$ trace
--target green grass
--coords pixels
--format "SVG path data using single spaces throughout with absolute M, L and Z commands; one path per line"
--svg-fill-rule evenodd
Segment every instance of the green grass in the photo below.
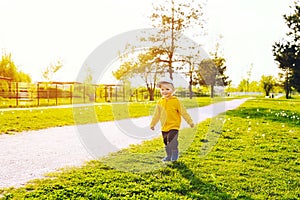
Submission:
M 38 109 L 30 108 L 22 110 L 5 110 L 0 111 L 0 133 L 13 134 L 17 132 L 42 129 L 52 127 L 56 127 L 80 124 L 94 123 L 121 119 L 138 117 L 151 115 L 155 106 L 155 102 L 147 102 L 145 103 L 141 103 L 105 104 L 101 104 L 93 106 L 66 108 L 55 108 L 57 109 L 42 108 Z M 182 101 L 187 108 L 198 107 L 207 105 L 214 102 L 210 98 L 202 97 L 204 98 L 188 99 L 183 99 Z
M 222 130 L 215 131 L 210 119 L 203 122 L 193 129 L 185 129 L 181 131 L 179 141 L 181 154 L 179 161 L 164 165 L 160 160 L 164 156 L 161 138 L 145 142 L 141 145 L 133 145 L 129 148 L 98 160 L 91 161 L 79 168 L 70 168 L 58 173 L 49 174 L 47 179 L 33 181 L 24 187 L 16 189 L 12 188 L 0 190 L 4 199 L 250 199 L 300 199 L 300 166 L 299 153 L 300 141 L 299 137 L 300 129 L 299 122 L 293 119 L 300 115 L 300 98 L 289 100 L 265 99 L 249 100 L 236 110 L 227 111 Z M 218 141 L 207 154 L 203 154 L 203 147 L 210 143 L 210 135 L 217 135 Z
M 58 98 L 57 100 L 54 98 L 47 99 L 41 98 L 40 98 L 38 103 L 38 99 L 19 99 L 18 101 L 15 99 L 4 98 L 0 97 L 0 108 L 16 108 L 14 107 L 23 108 L 36 107 L 39 103 L 39 106 L 46 106 L 65 105 L 70 104 L 73 100 L 73 102 L 77 102 L 78 101 L 77 99 L 63 98 Z M 83 101 L 84 100 L 80 99 L 82 101 L 77 103 L 83 103 Z

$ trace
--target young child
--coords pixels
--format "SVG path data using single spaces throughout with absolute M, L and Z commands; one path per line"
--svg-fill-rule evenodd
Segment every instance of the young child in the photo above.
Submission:
M 161 124 L 161 128 L 163 140 L 165 147 L 166 152 L 167 156 L 161 161 L 176 161 L 178 158 L 178 133 L 180 128 L 181 120 L 181 115 L 191 127 L 195 127 L 193 121 L 188 113 L 177 97 L 173 96 L 173 94 L 175 91 L 174 85 L 172 80 L 168 79 L 165 79 L 157 83 L 157 87 L 161 89 L 160 90 L 162 97 L 158 102 L 156 106 L 154 114 L 152 120 L 150 124 L 150 127 L 153 131 L 155 126 L 160 120 Z

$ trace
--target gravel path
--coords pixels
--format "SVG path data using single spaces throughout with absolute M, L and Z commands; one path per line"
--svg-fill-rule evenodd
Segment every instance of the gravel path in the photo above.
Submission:
M 139 118 L 85 125 L 58 127 L 34 131 L 30 131 L 12 135 L 0 135 L 0 188 L 12 187 L 20 187 L 30 180 L 43 177 L 45 173 L 57 171 L 63 167 L 74 166 L 79 166 L 83 164 L 87 161 L 93 159 L 97 156 L 107 155 L 109 153 L 127 147 L 131 144 L 137 144 L 147 139 L 151 139 L 160 135 L 159 127 L 153 132 L 148 127 L 151 117 L 148 116 Z M 219 103 L 199 108 L 189 109 L 188 111 L 191 115 L 194 121 L 198 123 L 228 110 L 234 109 L 246 101 L 248 99 L 238 99 Z M 81 134 L 85 131 L 95 130 L 97 133 L 101 132 L 102 144 L 97 143 L 93 144 L 85 141 Z M 130 130 L 128 124 L 135 126 L 135 131 L 137 126 L 146 131 L 143 137 L 138 137 L 126 133 Z M 97 144 L 94 148 L 104 147 L 91 152 L 91 146 Z M 187 127 L 187 124 L 183 122 L 182 128 Z M 100 151 L 100 155 L 96 153 Z M 127 129 L 122 129 L 127 126 Z

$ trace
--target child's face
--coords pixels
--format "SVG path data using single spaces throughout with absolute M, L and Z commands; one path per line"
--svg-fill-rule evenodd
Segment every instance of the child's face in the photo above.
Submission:
M 173 85 L 168 83 L 162 83 L 160 87 L 160 89 L 162 97 L 167 98 L 171 97 L 173 94 L 175 90 L 174 89 Z

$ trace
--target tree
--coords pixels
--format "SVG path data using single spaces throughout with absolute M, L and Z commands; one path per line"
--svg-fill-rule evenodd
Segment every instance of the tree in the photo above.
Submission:
M 0 62 L 0 76 L 1 76 L 12 79 L 11 80 L 11 81 L 18 82 L 31 82 L 31 78 L 30 75 L 27 74 L 18 69 L 13 60 L 12 57 L 11 53 L 7 54 L 8 53 L 4 53 Z
M 45 79 L 43 80 L 49 81 L 47 82 L 53 81 L 53 76 L 58 70 L 62 68 L 62 64 L 60 60 L 57 60 L 59 61 L 55 61 L 57 62 L 53 64 L 52 63 L 48 66 L 42 74 L 42 77 Z M 49 87 L 48 83 L 46 83 L 44 89 L 46 89 L 47 93 L 47 98 L 49 103 L 50 91 L 48 88 Z
M 154 11 L 150 17 L 153 28 L 158 31 L 151 34 L 150 36 L 140 37 L 140 41 L 151 43 L 152 46 L 146 49 L 141 52 L 139 47 L 135 48 L 134 46 L 128 45 L 127 48 L 132 50 L 128 53 L 122 54 L 119 59 L 125 64 L 121 64 L 120 69 L 114 72 L 114 76 L 120 81 L 123 77 L 130 74 L 131 78 L 135 74 L 139 75 L 144 79 L 146 86 L 151 98 L 155 89 L 156 81 L 159 75 L 166 74 L 173 80 L 173 73 L 176 71 L 182 70 L 182 66 L 189 62 L 187 59 L 195 54 L 195 50 L 201 46 L 191 42 L 184 42 L 183 40 L 188 39 L 182 36 L 184 32 L 191 29 L 196 30 L 199 35 L 203 26 L 202 9 L 202 5 L 193 0 L 188 2 L 181 0 L 165 0 L 158 4 L 153 3 L 153 7 Z M 139 58 L 128 61 L 129 53 L 137 55 L 135 54 L 140 51 Z M 143 61 L 142 61 L 143 53 L 145 57 L 152 57 Z M 186 52 L 184 56 L 182 52 Z M 143 63 L 137 63 L 141 61 Z M 180 73 L 185 73 L 181 71 Z
M 260 87 L 260 83 L 257 81 L 251 81 L 249 84 L 249 88 L 248 88 L 250 92 L 262 92 L 262 88 Z
M 129 78 L 133 78 L 137 76 L 141 78 L 145 82 L 147 90 L 149 94 L 149 100 L 152 101 L 154 100 L 154 94 L 156 86 L 156 82 L 158 75 L 162 73 L 162 69 L 159 62 L 158 61 L 156 56 L 158 52 L 157 52 L 155 48 L 152 48 L 146 52 L 140 53 L 137 57 L 139 58 L 135 59 L 129 59 L 129 61 L 126 61 L 121 64 L 118 70 L 114 71 L 113 74 L 116 79 L 124 81 Z
M 194 78 L 193 80 L 195 69 L 195 63 L 191 56 L 189 57 L 187 57 L 186 61 L 188 64 L 188 72 L 185 74 L 188 76 L 189 80 L 189 98 L 192 99 L 193 94 L 192 87 L 194 84 Z
M 229 80 L 229 77 L 225 75 L 226 70 L 227 66 L 225 65 L 226 61 L 223 57 L 219 56 L 219 49 L 220 45 L 219 40 L 216 44 L 216 48 L 214 53 L 211 53 L 212 59 L 203 59 L 199 65 L 198 64 L 198 68 L 194 77 L 194 83 L 201 85 L 209 85 L 211 89 L 211 96 L 213 99 L 214 95 L 214 86 L 226 86 L 230 84 L 232 80 Z M 221 40 L 221 35 L 220 38 Z
M 214 87 L 217 81 L 217 68 L 216 68 L 214 63 L 213 60 L 209 59 L 203 59 L 200 64 L 199 64 L 194 77 L 194 84 L 199 85 L 210 86 L 211 88 L 211 97 L 214 97 Z
M 265 96 L 271 96 L 269 95 L 272 90 L 275 86 L 276 85 L 276 81 L 274 77 L 272 76 L 264 76 L 264 74 L 261 78 L 260 83 L 261 86 L 265 92 Z
M 237 90 L 240 92 L 248 92 L 249 90 L 249 81 L 246 79 L 242 79 L 239 84 L 238 83 Z
M 273 53 L 275 60 L 279 63 L 279 67 L 283 72 L 285 78 L 284 85 L 286 96 L 286 98 L 289 98 L 293 87 L 297 89 L 300 93 L 300 7 L 296 1 L 294 7 L 293 13 L 289 15 L 283 15 L 284 18 L 287 25 L 290 30 L 286 35 L 286 38 L 281 41 L 277 42 L 273 45 Z
M 17 79 L 16 77 L 17 82 L 22 82 L 31 83 L 32 80 L 31 79 L 30 75 L 23 72 L 24 71 L 19 71 L 17 74 Z
M 43 78 L 47 81 L 52 81 L 53 77 L 53 76 L 58 70 L 62 68 L 62 66 L 63 66 L 61 61 L 59 60 L 57 61 L 55 62 L 57 63 L 52 64 L 52 63 L 46 68 L 42 75 Z
M 213 61 L 218 72 L 217 74 L 216 83 L 219 86 L 226 86 L 230 85 L 231 81 L 230 79 L 229 81 L 229 76 L 225 75 L 225 74 L 227 67 L 225 64 L 226 64 L 226 60 L 224 57 L 220 56 L 220 42 L 223 37 L 224 36 L 220 35 L 217 41 L 215 46 L 215 50 L 213 54 L 212 52 L 211 54 L 213 58 Z
M 183 47 L 177 43 L 183 32 L 191 28 L 200 32 L 204 22 L 202 18 L 202 5 L 198 3 L 193 0 L 188 2 L 186 1 L 165 0 L 163 4 L 153 5 L 154 9 L 154 13 L 150 17 L 152 22 L 152 26 L 161 30 L 158 35 L 155 35 L 148 39 L 155 42 L 160 41 L 162 42 L 156 47 L 159 52 L 158 57 L 158 61 L 166 64 L 167 72 L 169 73 L 170 79 L 173 79 L 173 73 L 175 69 L 173 63 L 184 61 L 181 59 L 176 59 L 176 50 Z

